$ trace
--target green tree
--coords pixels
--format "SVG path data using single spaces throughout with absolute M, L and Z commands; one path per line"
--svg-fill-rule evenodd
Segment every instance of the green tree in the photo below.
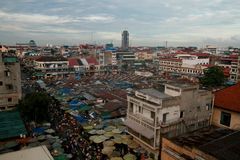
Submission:
M 225 80 L 224 73 L 222 68 L 218 66 L 212 66 L 214 67 L 210 67 L 204 71 L 204 75 L 201 79 L 200 77 L 200 82 L 203 86 L 208 87 L 215 87 L 223 85 L 223 84 Z
M 22 115 L 26 121 L 34 121 L 38 123 L 44 122 L 49 120 L 49 116 L 48 109 L 51 104 L 51 97 L 45 93 L 43 92 L 34 92 L 36 93 L 31 93 L 26 95 L 20 102 L 18 105 L 18 107 Z

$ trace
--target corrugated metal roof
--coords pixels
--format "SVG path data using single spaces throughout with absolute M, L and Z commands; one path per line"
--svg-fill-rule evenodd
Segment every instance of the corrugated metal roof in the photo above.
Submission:
M 10 138 L 17 137 L 21 134 L 26 134 L 27 132 L 23 122 L 18 111 L 14 110 L 15 111 L 8 111 L 0 112 L 0 140 Z
M 80 59 L 82 63 L 84 66 L 88 66 L 89 65 L 85 58 L 82 58 Z

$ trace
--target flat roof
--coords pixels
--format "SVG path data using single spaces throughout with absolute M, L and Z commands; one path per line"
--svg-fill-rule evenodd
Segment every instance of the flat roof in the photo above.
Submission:
M 161 99 L 169 98 L 172 97 L 168 95 L 153 88 L 150 88 L 146 89 L 142 89 L 137 91 L 147 95 Z
M 201 146 L 199 149 L 215 157 L 220 160 L 239 160 L 240 158 L 240 131 L 236 131 L 238 132 L 235 132 L 226 136 L 220 138 L 216 140 Z
M 0 155 L 0 159 L 3 160 L 54 160 L 46 146 L 37 146 L 39 147 L 35 147 L 21 150 L 13 152 L 11 152 L 3 154 Z
M 221 128 L 214 126 L 208 126 L 210 127 L 205 127 L 189 133 L 183 134 L 183 135 L 172 138 L 170 138 L 172 141 L 178 145 L 183 146 L 193 147 L 198 148 L 204 145 L 229 134 L 234 132 L 233 130 L 225 128 Z
M 169 82 L 164 84 L 169 85 L 176 87 L 184 89 L 185 88 L 195 88 L 198 86 L 190 83 L 175 82 Z
M 0 112 L 0 140 L 6 139 L 8 138 L 19 137 L 20 134 L 27 134 L 27 132 L 24 124 L 22 118 L 21 120 L 20 113 L 16 110 L 12 110 L 10 111 L 4 111 Z
M 211 127 L 206 127 L 174 138 L 171 138 L 171 141 L 180 146 L 183 146 L 192 148 L 196 148 L 220 160 L 239 160 L 240 158 L 240 131 L 236 131 L 229 129 L 225 128 L 221 128 L 214 126 L 209 126 Z

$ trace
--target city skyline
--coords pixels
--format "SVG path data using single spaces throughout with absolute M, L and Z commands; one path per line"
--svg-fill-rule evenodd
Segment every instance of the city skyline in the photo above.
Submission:
M 240 2 L 236 0 L 225 1 L 223 0 L 214 0 L 210 1 L 204 0 L 178 0 L 162 1 L 152 0 L 139 3 L 137 0 L 124 1 L 117 0 L 113 1 L 107 0 L 100 1 L 92 0 L 88 1 L 84 0 L 54 0 L 50 2 L 45 0 L 41 1 L 33 0 L 14 0 L 10 1 L 4 1 L 0 2 L 0 16 L 1 20 L 0 33 L 0 43 L 5 44 L 15 44 L 18 42 L 27 42 L 33 38 L 39 45 L 50 44 L 68 44 L 91 43 L 102 44 L 112 42 L 117 46 L 121 46 L 121 34 L 123 30 L 128 30 L 130 34 L 129 40 L 130 46 L 164 46 L 167 40 L 170 46 L 203 46 L 210 44 L 220 46 L 238 46 L 240 41 L 240 23 L 236 20 L 240 18 L 240 12 L 238 8 Z

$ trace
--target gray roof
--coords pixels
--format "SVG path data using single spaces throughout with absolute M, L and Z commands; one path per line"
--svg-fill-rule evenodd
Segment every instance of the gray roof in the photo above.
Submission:
M 220 138 L 208 143 L 201 146 L 200 145 L 200 150 L 201 150 L 211 155 L 220 160 L 239 160 L 240 158 L 240 132 L 238 131 L 236 132 Z
M 152 97 L 155 97 L 161 99 L 169 98 L 172 97 L 168 95 L 153 88 L 150 88 L 146 89 L 142 89 L 138 91 L 144 94 L 148 95 Z
M 198 85 L 193 84 L 189 83 L 177 82 L 169 82 L 165 84 L 169 85 L 180 88 L 182 89 L 187 88 L 197 87 Z

